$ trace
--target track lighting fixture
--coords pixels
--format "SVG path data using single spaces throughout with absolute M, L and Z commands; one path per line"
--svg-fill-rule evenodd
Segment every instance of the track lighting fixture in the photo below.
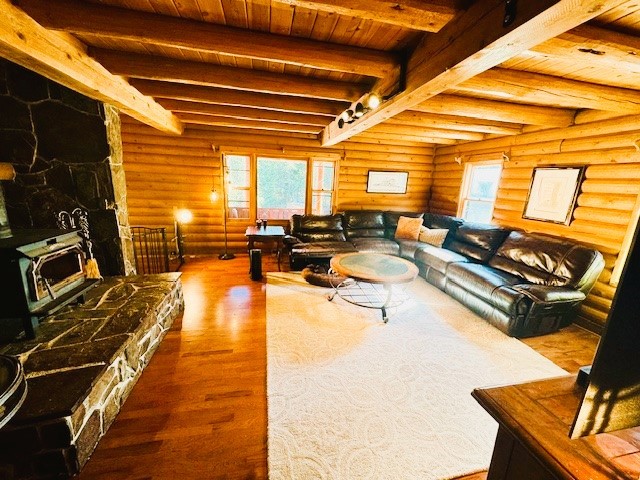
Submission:
M 341 113 L 337 122 L 339 128 L 343 128 L 346 123 L 352 123 L 369 111 L 378 107 L 381 101 L 379 97 L 375 94 L 368 94 L 363 100 L 358 102 L 353 108 L 350 108 Z

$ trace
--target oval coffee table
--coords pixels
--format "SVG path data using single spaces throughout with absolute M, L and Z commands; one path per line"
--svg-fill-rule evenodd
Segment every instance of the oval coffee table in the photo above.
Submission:
M 384 323 L 388 322 L 387 309 L 399 305 L 408 298 L 404 293 L 394 290 L 394 286 L 411 282 L 418 276 L 418 269 L 415 264 L 402 258 L 385 254 L 358 252 L 335 255 L 330 261 L 331 271 L 349 278 L 333 286 L 334 291 L 326 297 L 331 302 L 336 294 L 349 303 L 368 308 L 380 309 Z

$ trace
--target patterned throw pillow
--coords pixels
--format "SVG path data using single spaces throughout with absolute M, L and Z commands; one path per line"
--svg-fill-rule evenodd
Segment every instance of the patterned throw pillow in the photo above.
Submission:
M 442 246 L 449 231 L 448 229 L 431 229 L 423 226 L 420 230 L 418 240 L 425 243 L 438 247 L 442 247 Z
M 414 218 L 410 217 L 400 216 L 398 222 L 395 234 L 395 238 L 399 239 L 418 240 L 419 233 L 422 226 L 423 219 L 420 217 Z

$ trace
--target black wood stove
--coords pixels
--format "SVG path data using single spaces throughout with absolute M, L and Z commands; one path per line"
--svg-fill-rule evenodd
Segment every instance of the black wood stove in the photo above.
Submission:
M 34 338 L 40 319 L 56 311 L 69 303 L 84 301 L 84 294 L 99 281 L 87 278 L 85 264 L 86 259 L 83 247 L 83 238 L 78 230 L 15 230 L 8 236 L 0 239 L 0 269 L 3 279 L 0 289 L 0 319 L 22 319 L 24 330 L 27 338 Z

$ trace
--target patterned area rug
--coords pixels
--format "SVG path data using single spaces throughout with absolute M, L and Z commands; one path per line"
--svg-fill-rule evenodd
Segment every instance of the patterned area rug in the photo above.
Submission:
M 307 284 L 298 273 L 268 273 L 267 294 L 268 477 L 272 480 L 323 479 L 444 479 L 488 469 L 498 424 L 470 396 L 474 388 L 508 384 L 565 375 L 565 371 L 516 339 L 508 337 L 419 277 L 408 288 L 413 298 L 390 312 L 389 323 L 383 324 L 380 311 L 352 305 L 337 297 L 330 303 L 325 296 L 331 290 Z

